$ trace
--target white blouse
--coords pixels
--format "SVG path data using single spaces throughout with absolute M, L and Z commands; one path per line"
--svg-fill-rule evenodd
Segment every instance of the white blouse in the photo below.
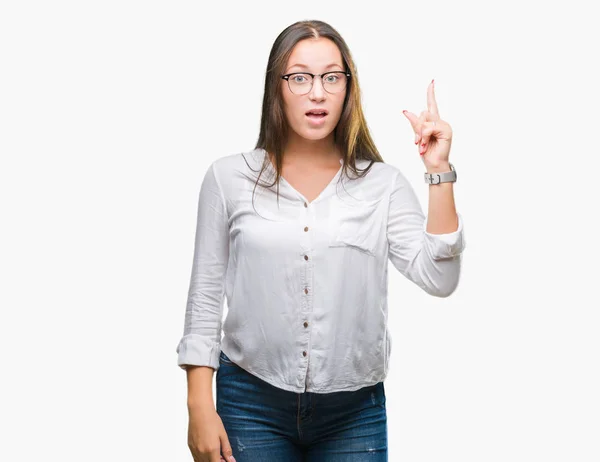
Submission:
M 237 365 L 272 385 L 288 391 L 324 393 L 355 390 L 384 380 L 387 374 L 391 347 L 391 336 L 387 326 L 388 258 L 398 271 L 431 295 L 444 298 L 453 293 L 459 281 L 461 253 L 465 247 L 462 218 L 458 213 L 458 230 L 447 234 L 426 233 L 426 221 L 419 202 L 410 184 L 398 168 L 383 162 L 375 162 L 366 177 L 349 180 L 340 170 L 318 197 L 310 202 L 281 177 L 278 208 L 275 185 L 269 189 L 257 185 L 252 202 L 254 185 L 267 151 L 260 149 L 220 157 L 209 166 L 200 188 L 195 245 L 183 334 L 177 346 L 178 366 L 203 365 L 218 369 L 221 350 Z M 269 184 L 275 179 L 275 167 L 267 160 L 267 167 L 259 179 Z M 227 299 L 228 313 L 222 324 L 224 294 Z M 357 168 L 364 169 L 371 161 L 357 160 Z

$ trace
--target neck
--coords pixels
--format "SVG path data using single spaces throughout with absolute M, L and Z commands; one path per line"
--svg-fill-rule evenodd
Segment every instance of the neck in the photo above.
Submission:
M 284 163 L 294 163 L 292 164 L 307 163 L 313 165 L 321 163 L 338 162 L 342 155 L 334 142 L 333 133 L 323 139 L 315 140 L 309 140 L 298 136 L 294 133 L 289 138 L 284 151 Z

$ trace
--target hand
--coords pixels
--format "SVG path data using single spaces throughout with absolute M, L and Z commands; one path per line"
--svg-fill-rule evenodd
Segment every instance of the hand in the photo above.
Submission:
M 415 133 L 415 142 L 418 146 L 420 154 L 429 171 L 438 168 L 449 168 L 449 155 L 452 138 L 452 129 L 448 123 L 440 119 L 437 104 L 435 100 L 434 89 L 434 81 L 432 80 L 427 89 L 427 110 L 422 111 L 419 117 L 408 111 L 404 110 L 403 112 L 410 122 Z
M 194 462 L 235 462 L 229 440 L 220 417 L 214 408 L 207 406 L 198 408 L 190 409 L 189 416 L 188 439 L 188 446 L 192 454 Z

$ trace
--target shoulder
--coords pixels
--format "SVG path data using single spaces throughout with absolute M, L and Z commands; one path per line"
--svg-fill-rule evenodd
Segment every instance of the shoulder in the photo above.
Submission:
M 226 154 L 213 160 L 206 170 L 206 175 L 212 177 L 218 184 L 223 193 L 228 197 L 232 194 L 238 194 L 240 190 L 245 190 L 258 179 L 264 160 L 264 151 L 259 148 L 250 150 Z
M 259 150 L 250 150 L 234 153 L 226 154 L 212 161 L 206 170 L 212 172 L 220 183 L 237 176 L 241 172 L 248 171 L 248 165 L 253 169 L 260 168 L 261 162 Z
M 379 183 L 390 185 L 398 183 L 406 183 L 408 180 L 400 168 L 395 165 L 385 162 L 378 161 L 374 162 L 365 178 L 371 177 L 371 180 Z M 361 170 L 367 168 L 371 162 L 371 160 L 359 159 L 356 163 L 357 168 Z

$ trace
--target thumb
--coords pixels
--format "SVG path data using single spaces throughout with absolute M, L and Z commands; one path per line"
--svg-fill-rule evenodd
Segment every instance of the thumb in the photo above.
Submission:
M 232 449 L 227 435 L 225 433 L 225 435 L 221 437 L 221 449 L 222 459 L 223 459 L 227 462 L 236 462 L 236 461 L 232 453 Z

